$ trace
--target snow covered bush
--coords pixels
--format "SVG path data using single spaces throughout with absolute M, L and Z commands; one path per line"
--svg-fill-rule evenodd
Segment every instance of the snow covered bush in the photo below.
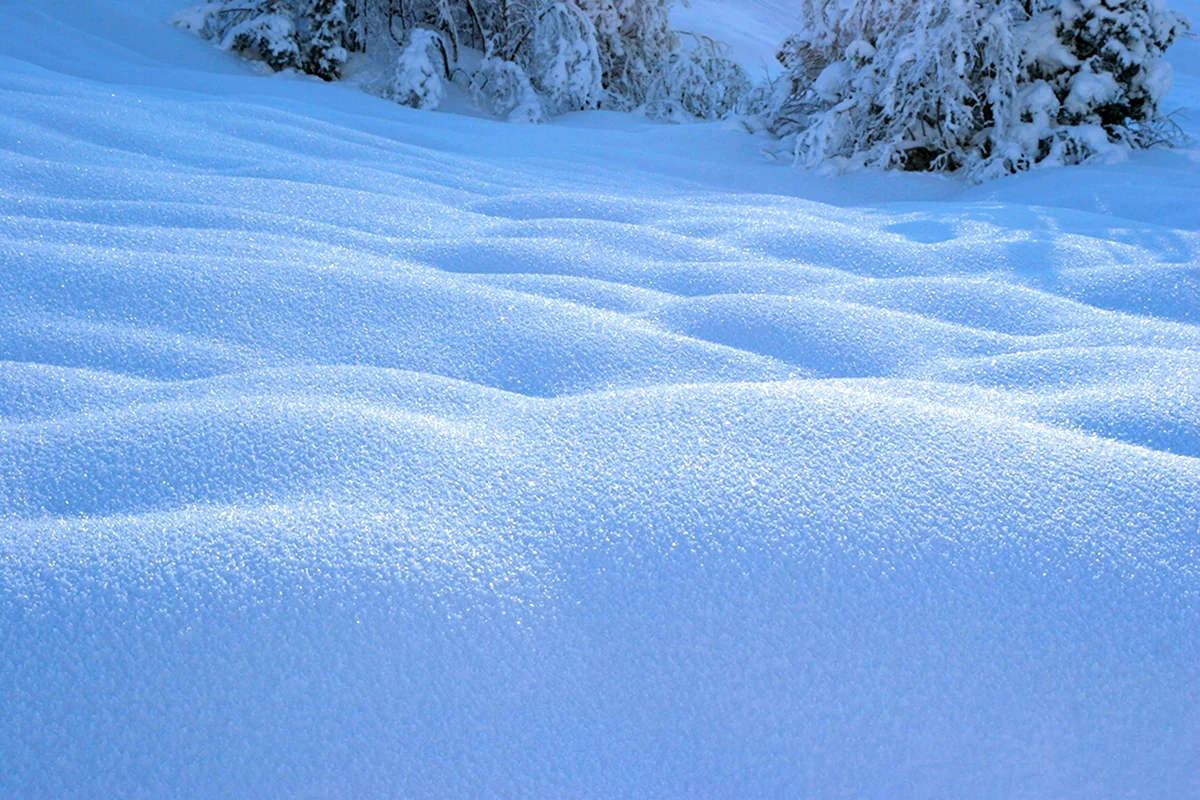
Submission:
M 294 6 L 286 0 L 211 0 L 204 5 L 177 14 L 175 24 L 194 31 L 204 38 L 213 40 L 222 49 L 232 50 L 246 57 L 263 61 L 276 70 L 299 67 L 301 63 L 301 43 Z
M 175 22 L 245 56 L 260 59 L 275 69 L 295 68 L 331 80 L 340 77 L 351 52 L 367 52 L 386 64 L 383 79 L 369 82 L 368 90 L 421 109 L 437 107 L 449 83 L 459 84 L 482 109 L 511 120 L 538 121 L 557 114 L 600 107 L 624 110 L 641 109 L 655 117 L 717 119 L 735 112 L 750 83 L 743 70 L 724 57 L 715 43 L 705 40 L 688 49 L 669 27 L 670 0 L 210 0 L 204 5 L 179 15 Z
M 540 13 L 519 54 L 521 64 L 550 114 L 597 107 L 603 95 L 603 79 L 598 43 L 592 23 L 577 7 L 569 3 L 555 2 Z
M 426 29 L 415 29 L 409 33 L 408 40 L 397 58 L 391 80 L 386 83 L 380 92 L 381 96 L 411 107 L 431 109 L 439 106 L 445 94 L 444 76 L 446 55 L 445 44 L 436 32 Z
M 482 109 L 496 116 L 510 121 L 532 123 L 544 121 L 545 112 L 540 98 L 522 67 L 514 62 L 496 58 L 484 58 L 471 76 L 469 87 L 475 103 Z
M 330 81 L 338 79 L 350 53 L 363 50 L 363 0 L 208 0 L 203 4 L 177 14 L 174 23 L 245 57 L 263 61 L 274 70 L 297 69 Z
M 735 113 L 744 113 L 751 110 L 753 83 L 743 68 L 725 56 L 720 45 L 707 37 L 695 37 L 697 41 L 693 49 L 678 48 L 671 52 L 659 69 L 658 76 L 652 83 L 646 109 L 653 117 L 674 119 L 696 118 L 706 120 L 723 119 Z
M 1171 83 L 1170 69 L 1161 56 L 1186 26 L 1184 18 L 1154 0 L 801 0 L 801 30 L 785 42 L 778 57 L 789 72 L 771 107 L 770 124 L 774 132 L 789 138 L 796 157 L 806 165 L 899 167 L 912 170 L 963 171 L 979 181 L 1041 164 L 1066 164 L 1121 155 L 1127 147 L 1145 147 L 1162 139 L 1164 122 L 1159 106 Z

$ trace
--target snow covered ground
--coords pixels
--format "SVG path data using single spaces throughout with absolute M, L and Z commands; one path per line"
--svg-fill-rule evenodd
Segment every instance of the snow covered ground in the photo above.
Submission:
M 1198 797 L 1200 784 L 1200 150 L 1145 152 L 1122 164 L 1042 171 L 972 188 L 942 177 L 868 174 L 817 179 L 763 158 L 760 142 L 732 125 L 667 126 L 596 111 L 535 128 L 398 107 L 343 86 L 263 73 L 164 23 L 179 0 L 0 0 L 0 797 L 340 797 L 453 796 Z M 722 33 L 749 64 L 787 31 L 784 1 L 693 0 L 680 25 Z M 1181 124 L 1200 136 L 1200 42 L 1173 49 Z

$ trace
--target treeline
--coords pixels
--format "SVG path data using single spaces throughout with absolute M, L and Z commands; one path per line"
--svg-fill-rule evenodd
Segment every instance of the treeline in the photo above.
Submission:
M 451 86 L 459 86 L 482 110 L 512 121 L 539 122 L 565 112 L 592 109 L 637 110 L 659 120 L 715 120 L 738 114 L 755 120 L 802 164 L 847 170 L 863 166 L 961 172 L 976 181 L 1041 165 L 1077 163 L 1171 140 L 1173 129 L 1159 108 L 1172 80 L 1163 53 L 1188 27 L 1183 17 L 1154 0 L 862 0 L 851 3 L 798 0 L 799 28 L 779 49 L 784 78 L 756 81 L 728 57 L 718 42 L 671 29 L 668 0 L 214 0 L 177 16 L 177 23 L 224 47 L 280 70 L 293 69 L 334 81 L 343 77 L 356 55 L 374 67 L 374 77 L 363 84 L 369 91 L 416 108 L 437 108 Z

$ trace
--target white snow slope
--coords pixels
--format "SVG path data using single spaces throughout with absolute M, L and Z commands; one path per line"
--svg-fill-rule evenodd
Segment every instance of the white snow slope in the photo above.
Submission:
M 729 125 L 665 126 L 598 112 L 535 128 L 401 108 L 340 85 L 263 73 L 164 23 L 181 0 L 0 0 L 0 797 L 1156 797 L 1200 797 L 1200 157 L 1195 150 L 1142 153 L 1119 165 L 1049 170 L 973 188 L 933 177 L 868 174 L 821 180 L 762 158 L 759 141 Z M 1184 125 L 1200 133 L 1200 44 L 1189 39 L 1172 52 Z M 694 0 L 690 20 L 730 20 L 734 1 Z M 748 3 L 743 39 L 780 3 Z

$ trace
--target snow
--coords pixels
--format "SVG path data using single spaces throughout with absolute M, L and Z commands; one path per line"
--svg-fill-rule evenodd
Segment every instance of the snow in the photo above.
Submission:
M 943 177 L 870 173 L 822 179 L 763 157 L 762 141 L 735 124 L 657 125 L 631 115 L 589 111 L 536 127 L 403 108 L 350 87 L 288 74 L 272 76 L 168 24 L 175 0 L 0 1 L 0 796 L 21 798 L 518 796 L 1189 797 L 1200 793 L 1200 157 L 1195 149 L 1142 152 L 1119 164 L 1039 170 L 974 187 Z M 769 52 L 788 25 L 784 5 L 691 0 L 689 26 L 735 31 L 736 53 Z M 1180 124 L 1200 135 L 1200 41 L 1184 40 L 1171 51 Z
M 672 20 L 678 29 L 689 32 L 712 37 L 726 46 L 730 56 L 741 63 L 755 78 L 779 76 L 783 70 L 775 59 L 784 38 L 793 32 L 799 19 L 798 7 L 792 0 L 743 0 L 736 2 L 729 0 L 685 0 L 676 4 L 672 11 Z
M 1063 105 L 1070 111 L 1081 114 L 1085 113 L 1092 106 L 1110 101 L 1116 96 L 1119 89 L 1115 79 L 1110 73 L 1097 74 L 1085 67 L 1073 76 L 1070 81 L 1070 92 Z

